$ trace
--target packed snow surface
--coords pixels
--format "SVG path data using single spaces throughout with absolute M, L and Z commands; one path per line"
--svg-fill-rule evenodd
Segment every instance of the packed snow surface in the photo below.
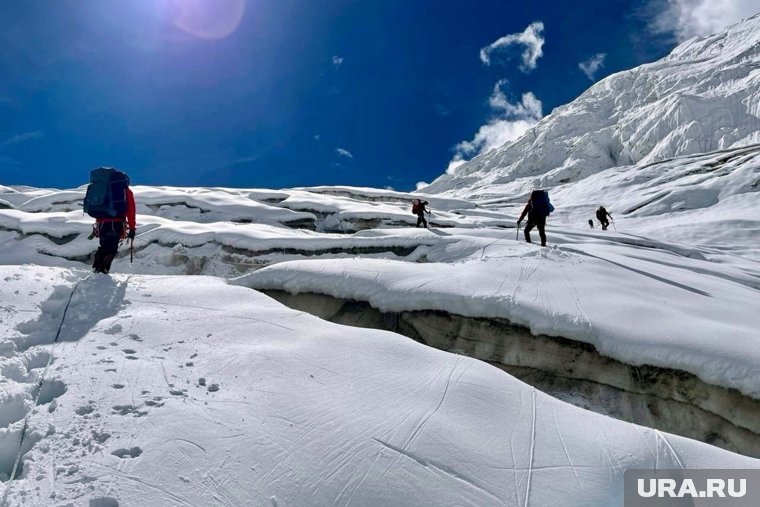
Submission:
M 689 371 L 709 383 L 736 388 L 753 397 L 760 399 L 760 322 L 758 280 L 730 267 L 713 264 L 664 249 L 631 246 L 628 238 L 613 235 L 612 241 L 600 242 L 593 234 L 564 234 L 551 236 L 561 245 L 546 249 L 495 236 L 491 239 L 470 236 L 471 254 L 462 261 L 415 264 L 385 259 L 358 259 L 295 261 L 273 265 L 236 281 L 254 288 L 326 294 L 343 299 L 365 301 L 382 311 L 438 310 L 469 317 L 501 318 L 529 327 L 533 333 L 564 337 L 592 344 L 601 354 L 635 365 L 646 364 Z M 431 251 L 427 258 L 437 259 Z
M 335 187 L 342 195 L 330 195 L 325 188 L 312 192 L 301 190 L 275 191 L 249 189 L 154 187 L 136 186 L 134 190 L 137 207 L 138 233 L 134 244 L 138 269 L 144 273 L 206 274 L 232 276 L 275 260 L 316 255 L 357 255 L 410 256 L 417 247 L 442 241 L 437 237 L 422 237 L 406 228 L 417 221 L 410 211 L 413 195 L 396 192 L 362 189 Z M 1 187 L 0 196 L 10 207 L 0 208 L 0 243 L 4 252 L 0 262 L 74 266 L 88 259 L 98 247 L 97 239 L 90 238 L 92 219 L 81 212 L 85 189 L 63 190 Z M 436 205 L 429 218 L 431 224 L 447 227 L 463 224 L 470 227 L 507 224 L 505 216 L 463 216 L 459 209 L 475 208 L 475 204 L 463 200 L 430 198 Z M 366 229 L 385 228 L 388 233 L 378 235 Z M 134 268 L 127 262 L 116 260 L 115 269 L 119 266 Z
M 634 365 L 647 364 L 689 371 L 705 381 L 760 398 L 760 218 L 760 145 L 749 146 L 608 169 L 551 189 L 556 210 L 548 219 L 549 248 L 526 244 L 514 226 L 526 199 L 519 183 L 481 199 L 431 198 L 431 229 L 414 229 L 410 194 L 364 188 L 325 187 L 278 190 L 212 188 L 136 187 L 138 232 L 133 263 L 124 245 L 109 277 L 89 274 L 88 266 L 98 241 L 89 238 L 92 220 L 80 211 L 85 188 L 63 190 L 0 186 L 0 460 L 0 479 L 8 479 L 20 455 L 17 480 L 0 483 L 0 505 L 235 505 L 535 505 L 620 505 L 625 468 L 758 468 L 760 463 L 710 446 L 591 413 L 551 398 L 482 362 L 430 349 L 393 333 L 341 327 L 289 309 L 246 287 L 318 293 L 366 301 L 386 311 L 439 310 L 470 317 L 505 318 L 532 331 L 593 344 L 600 353 Z M 605 204 L 615 220 L 607 232 L 587 226 L 598 204 Z
M 541 333 L 593 344 L 600 353 L 633 365 L 646 364 L 689 371 L 710 384 L 736 388 L 748 395 L 760 399 L 760 253 L 757 248 L 760 210 L 756 192 L 760 186 L 760 145 L 683 158 L 624 169 L 610 169 L 551 193 L 558 210 L 549 218 L 549 250 L 524 243 L 513 227 L 525 196 L 474 202 L 451 199 L 436 201 L 430 230 L 407 227 L 416 218 L 408 211 L 413 195 L 361 188 L 329 187 L 275 191 L 244 189 L 154 188 L 137 187 L 138 233 L 134 265 L 126 255 L 116 261 L 114 270 L 129 273 L 172 274 L 206 274 L 231 278 L 250 273 L 236 282 L 255 288 L 321 293 L 343 298 L 367 301 L 383 311 L 442 310 L 470 317 L 503 318 Z M 92 220 L 77 210 L 83 190 L 8 189 L 0 195 L 14 207 L 0 210 L 1 263 L 16 264 L 27 262 L 70 267 L 83 266 L 98 244 L 87 238 Z M 610 230 L 590 229 L 586 222 L 603 196 L 609 199 L 608 209 L 615 220 Z M 313 222 L 287 225 L 291 213 L 314 214 Z M 354 227 L 372 218 L 374 227 L 350 234 L 341 231 Z M 325 228 L 328 223 L 345 223 L 345 227 Z
M 537 391 L 483 362 L 434 350 L 392 333 L 338 326 L 284 307 L 259 293 L 210 277 L 119 275 L 110 277 L 77 270 L 28 266 L 2 266 L 0 274 L 2 356 L 0 360 L 0 475 L 10 475 L 25 419 L 28 424 L 22 455 L 22 474 L 16 481 L 0 483 L 3 505 L 272 505 L 348 505 L 367 506 L 524 505 L 605 506 L 622 504 L 623 471 L 628 468 L 759 468 L 760 462 L 693 441 L 615 420 L 568 405 Z M 45 378 L 35 407 L 35 385 Z M 58 344 L 52 344 L 62 321 Z

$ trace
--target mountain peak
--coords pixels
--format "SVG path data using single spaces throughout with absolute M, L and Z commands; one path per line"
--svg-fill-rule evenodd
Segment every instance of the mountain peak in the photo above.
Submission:
M 723 32 L 703 38 L 696 37 L 681 44 L 661 60 L 612 75 L 595 84 L 571 103 L 558 107 L 520 138 L 479 156 L 435 180 L 425 191 L 431 193 L 447 192 L 461 196 L 494 195 L 525 191 L 535 187 L 552 187 L 581 180 L 590 175 L 611 167 L 654 162 L 676 157 L 747 145 L 760 142 L 760 14 L 729 27 Z

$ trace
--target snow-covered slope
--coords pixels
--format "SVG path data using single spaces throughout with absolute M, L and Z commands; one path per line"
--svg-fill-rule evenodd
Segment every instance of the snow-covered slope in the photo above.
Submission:
M 534 335 L 558 336 L 592 344 L 601 354 L 632 364 L 646 364 L 688 371 L 713 384 L 736 388 L 760 400 L 760 319 L 759 280 L 718 265 L 655 249 L 650 252 L 621 243 L 599 242 L 593 237 L 562 235 L 560 248 L 546 249 L 512 242 L 471 237 L 474 253 L 457 262 L 436 262 L 420 265 L 384 259 L 355 259 L 285 262 L 263 269 L 237 281 L 255 288 L 326 294 L 343 299 L 371 302 L 372 306 L 386 312 L 425 310 L 445 311 L 468 317 L 499 318 L 528 327 Z M 705 276 L 695 277 L 693 272 L 700 271 Z
M 501 505 L 612 505 L 621 503 L 621 472 L 628 467 L 759 467 L 758 462 L 713 447 L 571 407 L 474 358 L 508 366 L 510 351 L 536 361 L 528 367 L 546 378 L 569 379 L 568 370 L 597 386 L 609 382 L 605 396 L 579 394 L 577 382 L 550 391 L 577 405 L 706 441 L 751 456 L 760 456 L 758 305 L 760 267 L 753 243 L 759 227 L 753 211 L 759 158 L 757 146 L 639 166 L 636 173 L 606 171 L 554 191 L 555 202 L 569 201 L 549 220 L 549 249 L 514 242 L 518 198 L 475 201 L 432 197 L 434 229 L 414 229 L 410 194 L 346 187 L 277 190 L 210 188 L 137 187 L 138 231 L 134 264 L 123 246 L 111 278 L 85 275 L 97 241 L 87 239 L 92 221 L 78 207 L 84 191 L 0 187 L 0 312 L 0 474 L 10 475 L 25 421 L 30 424 L 21 451 L 23 476 L 0 487 L 8 505 L 177 505 Z M 238 277 L 236 283 L 259 289 L 325 294 L 390 312 L 437 312 L 453 319 L 431 333 L 453 343 L 454 355 L 423 346 L 397 334 L 337 326 L 283 306 L 249 288 L 228 286 L 221 277 Z M 590 230 L 585 222 L 598 197 L 613 192 L 621 204 L 614 212 L 617 231 Z M 465 318 L 480 319 L 473 327 L 509 326 L 525 346 L 477 340 Z M 691 242 L 717 225 L 735 232 L 700 244 Z M 724 205 L 720 222 L 705 221 L 704 205 Z M 57 347 L 52 345 L 72 288 L 76 287 Z M 34 401 L 37 382 L 44 377 L 39 405 Z M 178 276 L 201 273 L 221 278 Z
M 0 360 L 0 477 L 11 473 L 25 419 L 28 424 L 22 452 L 22 476 L 13 482 L 0 482 L 0 504 L 11 506 L 73 505 L 108 506 L 230 505 L 281 506 L 441 506 L 468 505 L 600 506 L 621 505 L 623 472 L 628 468 L 760 468 L 760 462 L 693 441 L 594 414 L 549 397 L 482 362 L 434 350 L 391 333 L 338 326 L 286 308 L 258 293 L 208 277 L 121 275 L 110 277 L 57 268 L 0 266 L 3 355 Z M 35 385 L 45 378 L 35 406 Z M 51 345 L 62 321 L 58 345 Z
M 625 231 L 632 235 L 665 243 L 682 243 L 734 255 L 746 259 L 760 260 L 759 236 L 760 230 L 760 144 L 747 147 L 732 149 L 719 152 L 672 159 L 646 165 L 611 168 L 592 175 L 577 183 L 558 186 L 550 193 L 558 208 L 549 220 L 561 227 L 584 227 L 588 219 L 594 218 L 594 209 L 604 203 L 617 222 L 625 221 Z
M 756 15 L 717 34 L 703 38 L 696 37 L 680 45 L 662 60 L 612 75 L 597 83 L 574 101 L 555 110 L 519 139 L 475 158 L 433 182 L 425 191 L 431 193 L 443 192 L 458 196 L 509 195 L 513 193 L 524 193 L 534 187 L 550 187 L 580 180 L 610 167 L 648 164 L 668 158 L 743 146 L 760 142 L 760 15 Z
M 417 221 L 410 211 L 413 195 L 398 192 L 347 187 L 336 187 L 277 191 L 253 189 L 150 187 L 136 186 L 134 190 L 137 206 L 138 235 L 135 242 L 136 260 L 140 272 L 160 274 L 204 274 L 231 276 L 280 260 L 316 256 L 378 255 L 415 260 L 424 252 L 418 249 L 447 239 L 406 228 Z M 64 190 L 0 187 L 0 199 L 9 205 L 0 209 L 0 244 L 4 251 L 0 262 L 74 266 L 87 261 L 97 248 L 97 240 L 90 238 L 92 219 L 81 212 L 85 189 Z M 497 213 L 463 214 L 477 205 L 461 199 L 426 197 L 432 204 L 431 224 L 441 227 L 463 226 L 468 227 L 505 225 L 512 221 Z M 122 257 L 114 265 L 127 267 L 128 259 Z M 367 229 L 382 229 L 380 233 Z

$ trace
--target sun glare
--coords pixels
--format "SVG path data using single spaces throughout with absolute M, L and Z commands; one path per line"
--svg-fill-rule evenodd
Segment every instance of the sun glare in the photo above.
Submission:
M 171 5 L 171 13 L 174 25 L 182 30 L 194 36 L 205 39 L 222 39 L 232 34 L 239 26 L 244 14 L 246 5 L 245 0 L 172 0 Z

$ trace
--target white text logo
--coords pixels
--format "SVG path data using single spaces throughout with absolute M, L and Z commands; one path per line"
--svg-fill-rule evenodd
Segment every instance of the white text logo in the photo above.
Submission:
M 674 479 L 665 478 L 653 479 L 645 479 L 639 478 L 637 482 L 637 489 L 639 496 L 646 498 L 656 497 L 661 498 L 669 497 L 674 498 L 724 498 L 728 497 L 739 498 L 746 496 L 746 479 L 707 479 L 705 489 L 699 490 L 692 479 L 683 479 L 680 483 Z

